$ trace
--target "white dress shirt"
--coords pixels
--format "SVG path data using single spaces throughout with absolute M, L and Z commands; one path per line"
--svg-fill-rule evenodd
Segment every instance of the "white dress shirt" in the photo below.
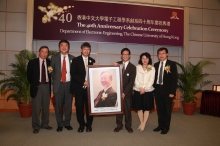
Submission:
M 88 66 L 88 56 L 87 58 L 82 55 L 84 63 L 85 65 L 85 62 Z
M 48 75 L 47 66 L 46 59 L 42 59 L 42 58 L 39 57 L 39 63 L 40 71 L 40 75 L 39 82 L 41 82 L 41 76 L 42 68 L 42 64 L 43 60 L 44 60 L 45 69 L 46 81 L 47 82 L 49 82 Z
M 129 62 L 129 61 L 125 62 L 122 62 L 122 66 L 123 68 L 123 64 L 124 66 L 125 71 L 127 66 Z
M 88 65 L 88 60 L 89 62 L 88 58 L 90 57 L 87 57 L 87 58 L 82 55 L 85 67 L 86 72 L 85 81 L 87 81 L 88 73 L 88 67 L 87 68 L 86 63 Z
M 65 55 L 66 67 L 66 82 L 69 82 L 71 78 L 70 73 L 70 63 L 69 59 L 68 54 Z M 64 55 L 61 54 L 61 72 L 62 74 L 62 69 L 63 63 Z
M 166 63 L 167 59 L 163 61 L 163 65 L 162 74 L 162 83 L 160 84 L 163 84 L 163 78 L 164 70 Z M 159 84 L 159 77 L 161 64 L 161 60 L 159 66 L 158 71 L 157 80 L 157 84 Z

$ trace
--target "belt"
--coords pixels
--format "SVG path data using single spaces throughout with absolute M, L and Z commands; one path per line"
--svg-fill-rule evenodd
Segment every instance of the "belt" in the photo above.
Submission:
M 41 83 L 40 81 L 39 84 L 48 84 L 50 82 Z
M 61 80 L 61 83 L 69 83 L 71 81 L 63 82 Z
M 156 84 L 156 86 L 161 87 L 164 85 L 162 84 Z

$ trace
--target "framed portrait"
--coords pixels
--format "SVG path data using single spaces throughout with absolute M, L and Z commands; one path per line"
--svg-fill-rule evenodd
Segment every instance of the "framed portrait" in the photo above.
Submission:
M 123 101 L 121 97 L 122 93 L 122 78 L 120 66 L 108 65 L 89 65 L 88 68 L 88 78 L 89 86 L 87 90 L 88 90 L 88 96 L 89 114 L 92 115 L 103 115 L 118 114 L 122 114 L 124 113 L 123 106 Z

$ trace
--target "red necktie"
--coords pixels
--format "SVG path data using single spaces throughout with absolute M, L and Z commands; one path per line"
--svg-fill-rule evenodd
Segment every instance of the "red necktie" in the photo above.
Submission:
M 94 107 L 96 107 L 101 97 L 104 92 L 104 90 L 100 91 L 96 99 L 95 98 Z
M 65 56 L 64 56 L 62 68 L 62 73 L 61 80 L 62 82 L 66 82 L 66 65 Z

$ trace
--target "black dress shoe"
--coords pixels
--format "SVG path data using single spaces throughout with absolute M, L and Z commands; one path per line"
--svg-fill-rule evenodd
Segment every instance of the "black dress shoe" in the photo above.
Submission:
M 126 126 L 126 130 L 130 133 L 133 133 L 133 129 L 130 127 L 127 128 Z
M 39 129 L 34 129 L 33 132 L 35 134 L 39 133 Z
M 72 130 L 74 129 L 70 126 L 66 126 L 64 127 L 68 130 Z
M 91 126 L 87 126 L 86 131 L 87 132 L 91 132 L 92 131 L 92 127 Z
M 42 129 L 52 130 L 53 128 L 49 126 L 45 127 L 42 127 Z
M 80 126 L 78 129 L 78 132 L 81 133 L 84 131 L 84 126 Z
M 114 130 L 114 132 L 118 132 L 123 129 L 122 128 L 122 127 L 116 127 Z
M 62 132 L 63 127 L 58 127 L 57 130 L 57 132 Z
M 160 127 L 158 127 L 152 130 L 155 132 L 158 132 L 164 129 Z
M 164 128 L 161 132 L 161 134 L 167 134 L 169 130 L 169 129 Z

